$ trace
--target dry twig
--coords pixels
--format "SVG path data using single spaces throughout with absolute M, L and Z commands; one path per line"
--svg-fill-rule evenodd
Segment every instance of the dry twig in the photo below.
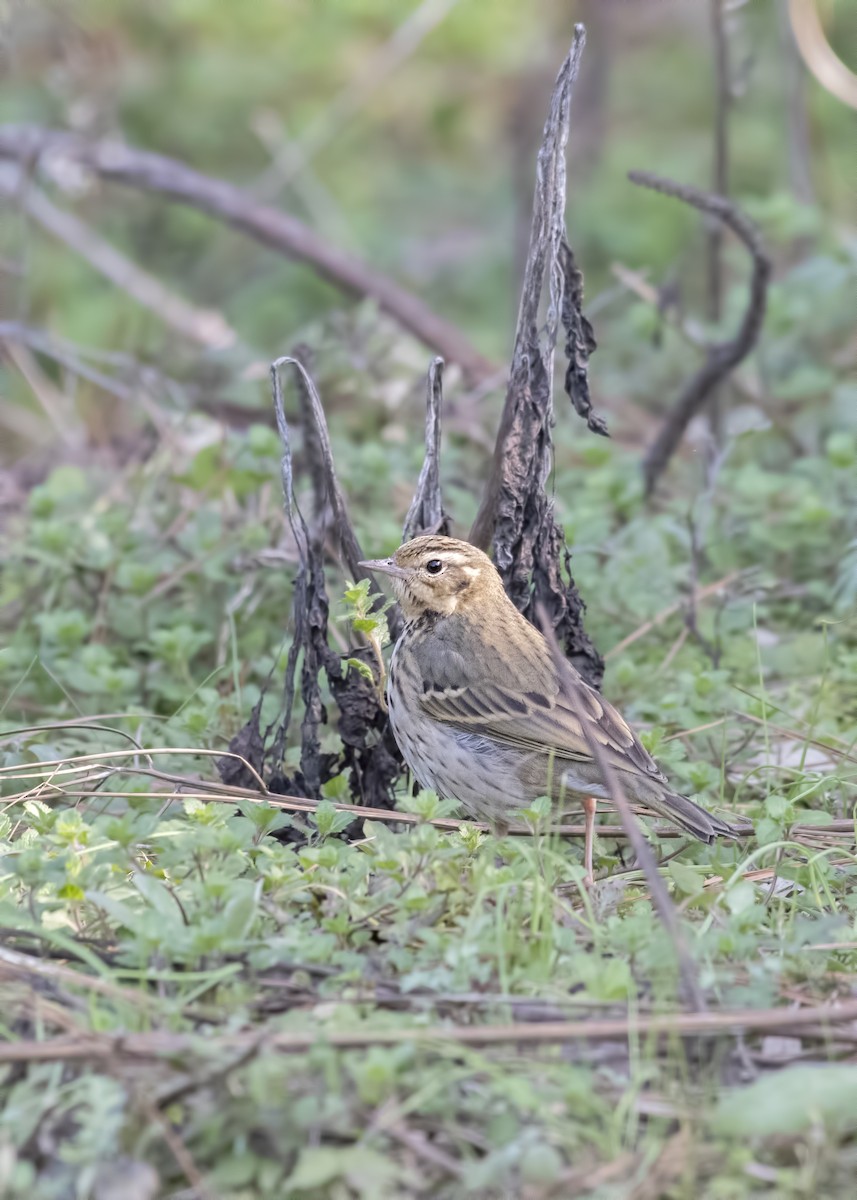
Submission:
M 97 271 L 180 334 L 211 349 L 224 349 L 236 343 L 238 335 L 219 311 L 198 309 L 131 260 L 74 214 L 54 205 L 45 194 L 28 179 L 24 171 L 6 163 L 0 170 L 0 192 L 21 205 L 25 213 L 49 233 L 87 261 Z
M 450 1044 L 482 1047 L 509 1044 L 532 1045 L 581 1041 L 625 1041 L 642 1037 L 695 1039 L 702 1035 L 799 1031 L 805 1038 L 826 1042 L 832 1038 L 857 1041 L 857 1030 L 848 1027 L 857 1022 L 857 999 L 842 1003 L 792 1008 L 745 1009 L 657 1014 L 629 1014 L 623 1017 L 550 1022 L 525 1022 L 496 1025 L 443 1025 L 341 1030 L 316 1026 L 307 1030 L 283 1030 L 271 1033 L 264 1046 L 270 1052 L 303 1053 L 320 1043 L 341 1049 L 359 1049 L 375 1046 Z M 102 1034 L 0 1043 L 0 1063 L 97 1061 L 155 1059 L 178 1057 L 184 1062 L 198 1050 L 208 1057 L 213 1047 L 231 1052 L 259 1044 L 259 1030 L 196 1038 L 191 1035 L 159 1031 L 113 1035 Z
M 248 760 L 261 772 L 267 761 L 271 768 L 270 786 L 277 792 L 297 792 L 319 799 L 323 782 L 349 770 L 352 793 L 381 808 L 390 806 L 392 788 L 402 768 L 378 691 L 364 675 L 346 666 L 328 641 L 329 605 L 324 574 L 325 520 L 311 533 L 295 500 L 291 435 L 286 419 L 279 370 L 283 365 L 296 368 L 304 393 L 304 414 L 312 422 L 311 434 L 318 458 L 318 471 L 325 495 L 317 497 L 321 518 L 330 513 L 329 527 L 353 580 L 373 577 L 359 564 L 364 555 L 349 519 L 346 503 L 337 479 L 325 416 L 315 385 L 301 363 L 287 355 L 272 364 L 271 376 L 275 415 L 283 449 L 281 467 L 284 501 L 300 559 L 294 586 L 294 632 L 287 659 L 281 717 L 276 729 L 260 730 L 261 697 L 244 727 L 229 744 L 234 756 Z M 300 687 L 303 706 L 300 769 L 292 779 L 282 774 L 282 764 L 293 710 L 298 661 L 301 665 Z M 342 755 L 322 755 L 320 729 L 328 722 L 320 683 L 324 674 L 338 708 L 338 731 L 342 747 Z M 228 761 L 221 768 L 221 777 L 229 784 L 244 780 Z
M 598 767 L 611 800 L 619 815 L 623 829 L 646 879 L 654 905 L 672 942 L 685 996 L 685 1004 L 694 1011 L 701 1012 L 707 1007 L 698 978 L 696 965 L 689 948 L 675 908 L 649 845 L 616 773 L 609 761 L 602 746 L 590 730 L 587 723 L 582 723 L 589 749 Z M 540 608 L 539 613 L 542 632 L 547 640 L 552 653 L 554 664 L 561 677 L 565 675 L 573 690 L 574 680 L 569 678 L 571 671 L 552 630 L 547 612 Z
M 281 253 L 312 265 L 319 273 L 350 294 L 369 297 L 408 330 L 449 361 L 458 363 L 473 384 L 494 373 L 496 367 L 477 351 L 459 329 L 429 309 L 422 300 L 353 255 L 336 248 L 290 214 L 256 202 L 246 191 L 225 181 L 206 176 L 175 159 L 111 142 L 92 143 L 75 134 L 26 125 L 0 125 L 0 157 L 15 161 L 31 170 L 44 158 L 69 160 L 105 179 L 161 195 L 207 213 Z
M 439 474 L 440 458 L 441 416 L 443 400 L 442 387 L 443 359 L 435 358 L 428 369 L 425 429 L 425 455 L 415 494 L 405 519 L 402 540 L 407 541 L 421 533 L 437 533 L 449 535 L 450 521 L 443 508 Z
M 647 453 L 643 466 L 647 494 L 651 494 L 659 478 L 679 444 L 690 421 L 702 408 L 714 390 L 752 350 L 760 333 L 766 308 L 767 286 L 771 268 L 757 229 L 731 201 L 688 185 L 682 185 L 647 172 L 635 171 L 628 174 L 631 181 L 680 200 L 721 221 L 736 234 L 752 256 L 753 270 L 747 307 L 738 330 L 731 340 L 709 346 L 705 362 L 687 382 Z

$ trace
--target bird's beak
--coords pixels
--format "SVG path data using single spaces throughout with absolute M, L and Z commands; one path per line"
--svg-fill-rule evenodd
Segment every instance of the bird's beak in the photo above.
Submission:
M 359 565 L 371 570 L 380 572 L 396 578 L 408 578 L 408 572 L 395 564 L 392 558 L 382 560 L 369 560 L 360 562 Z

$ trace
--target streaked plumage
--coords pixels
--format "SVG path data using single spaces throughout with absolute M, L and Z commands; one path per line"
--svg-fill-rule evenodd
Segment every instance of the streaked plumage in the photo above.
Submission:
M 502 826 L 514 812 L 545 793 L 558 802 L 575 797 L 609 798 L 583 729 L 600 743 L 631 803 L 671 820 L 705 843 L 732 831 L 729 825 L 676 792 L 618 712 L 573 670 L 561 679 L 544 636 L 521 615 L 505 594 L 499 574 L 487 556 L 466 542 L 430 534 L 403 544 L 390 559 L 365 564 L 390 576 L 406 622 L 393 654 L 388 681 L 388 702 L 391 725 L 403 755 L 421 785 L 459 801 L 473 816 Z

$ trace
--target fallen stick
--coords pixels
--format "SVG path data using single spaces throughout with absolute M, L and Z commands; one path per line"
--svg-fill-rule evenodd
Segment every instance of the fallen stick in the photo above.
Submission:
M 187 1057 L 197 1051 L 208 1060 L 213 1047 L 236 1051 L 255 1044 L 262 1050 L 290 1053 L 307 1051 L 320 1044 L 347 1050 L 412 1043 L 481 1046 L 508 1044 L 539 1044 L 600 1040 L 625 1041 L 647 1036 L 687 1039 L 706 1034 L 726 1035 L 797 1031 L 822 1041 L 834 1036 L 857 1040 L 857 1031 L 837 1028 L 857 1020 L 857 999 L 840 1005 L 828 1004 L 796 1009 L 776 1008 L 705 1012 L 683 1012 L 571 1021 L 513 1023 L 509 1024 L 337 1030 L 278 1031 L 261 1040 L 258 1029 L 209 1038 L 157 1031 L 114 1035 L 93 1034 L 86 1037 L 60 1037 L 46 1041 L 28 1040 L 0 1044 L 0 1063 L 95 1061 L 176 1058 L 186 1066 Z

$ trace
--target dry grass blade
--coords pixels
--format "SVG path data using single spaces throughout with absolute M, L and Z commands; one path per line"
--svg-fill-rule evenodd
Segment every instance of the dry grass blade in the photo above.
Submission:
M 625 1041 L 638 1038 L 695 1039 L 702 1035 L 724 1035 L 800 1031 L 804 1037 L 825 1041 L 835 1034 L 836 1039 L 857 1040 L 857 1028 L 844 1028 L 857 1022 L 857 999 L 838 1004 L 825 1004 L 797 1009 L 783 1008 L 722 1010 L 714 1012 L 676 1012 L 656 1015 L 635 1014 L 622 1017 L 550 1022 L 526 1022 L 497 1025 L 445 1025 L 342 1030 L 320 1028 L 272 1032 L 262 1045 L 266 1050 L 302 1054 L 320 1043 L 344 1050 L 378 1046 L 447 1044 L 486 1047 L 507 1044 L 533 1045 L 579 1041 Z M 96 1061 L 115 1059 L 151 1059 L 179 1057 L 183 1063 L 198 1049 L 207 1057 L 213 1048 L 232 1052 L 261 1044 L 258 1029 L 201 1038 L 175 1033 L 156 1031 L 118 1035 L 92 1034 L 87 1036 L 0 1044 L 0 1063 Z
M 282 438 L 285 421 L 279 378 L 279 367 L 292 366 L 299 375 L 310 405 L 314 429 L 313 434 L 320 452 L 327 494 L 325 498 L 330 507 L 332 518 L 332 532 L 340 546 L 348 569 L 353 579 L 365 578 L 368 574 L 359 564 L 364 555 L 348 515 L 346 502 L 336 475 L 328 428 L 321 400 L 312 378 L 299 360 L 290 356 L 282 356 L 271 365 L 271 373 L 278 427 Z M 284 441 L 288 444 L 288 433 Z
M 112 765 L 117 758 L 132 757 L 132 751 L 104 751 L 69 760 L 57 760 L 41 764 L 22 764 L 1 769 L 7 782 L 35 782 L 22 793 L 4 796 L 4 804 L 9 807 L 31 797 L 46 802 L 59 798 L 73 800 L 139 797 L 138 791 L 105 788 L 102 784 L 114 774 L 144 776 L 173 786 L 171 791 L 150 791 L 149 796 L 166 802 L 182 799 L 234 805 L 241 802 L 265 805 L 285 811 L 313 813 L 319 802 L 311 797 L 271 792 L 263 787 L 255 789 L 125 762 Z M 405 824 L 426 823 L 424 816 L 406 811 L 333 801 L 334 808 L 363 819 Z M 441 830 L 455 833 L 466 827 L 490 833 L 492 828 L 487 824 L 454 818 L 432 818 L 427 823 Z M 843 834 L 854 830 L 853 822 L 842 820 L 823 826 L 794 826 L 791 832 L 798 841 L 801 831 L 815 836 L 824 832 Z M 585 825 L 576 823 L 564 823 L 550 828 L 547 834 L 578 839 L 585 835 Z M 191 748 L 157 747 L 140 751 L 140 756 L 150 760 L 160 754 L 182 754 L 195 758 L 200 752 Z M 595 832 L 602 837 L 625 841 L 628 835 L 622 825 L 599 825 Z M 666 827 L 656 829 L 662 839 L 679 839 L 685 836 L 680 830 Z M 512 825 L 507 836 L 533 837 L 532 827 Z M 226 756 L 252 772 L 250 765 L 240 754 Z M 749 824 L 737 832 L 738 837 L 751 836 L 752 828 Z M 208 755 L 223 757 L 222 753 L 210 751 Z
M 155 755 L 181 755 L 195 757 L 221 758 L 225 757 L 237 760 L 249 771 L 262 792 L 268 792 L 265 782 L 248 761 L 239 754 L 188 747 L 159 747 L 142 751 L 138 749 L 105 751 L 63 759 L 46 760 L 35 764 L 27 764 L 24 768 L 19 764 L 0 767 L 0 778 L 44 778 L 45 772 L 51 778 L 84 772 L 94 766 L 115 760 L 141 757 L 150 758 Z
M 589 748 L 598 767 L 605 785 L 648 884 L 655 907 L 672 942 L 682 981 L 685 1003 L 696 1011 L 704 1011 L 706 1004 L 698 978 L 696 965 L 686 941 L 677 913 L 665 884 L 658 870 L 657 863 L 618 778 L 600 744 L 592 734 L 588 722 L 581 722 Z M 568 678 L 572 693 L 576 685 L 551 627 L 549 616 L 543 608 L 539 612 L 543 633 L 550 647 L 554 662 L 561 678 Z
M 817 0 L 788 0 L 788 10 L 796 44 L 805 64 L 823 88 L 852 109 L 857 109 L 857 74 L 840 59 L 830 44 L 825 33 L 818 10 Z
M 645 622 L 610 649 L 604 656 L 606 662 L 616 656 L 670 618 L 682 610 L 682 602 L 678 601 L 668 606 L 649 620 Z M 698 590 L 695 597 L 696 604 L 715 596 L 736 581 L 743 573 L 739 570 L 735 570 L 718 580 Z

